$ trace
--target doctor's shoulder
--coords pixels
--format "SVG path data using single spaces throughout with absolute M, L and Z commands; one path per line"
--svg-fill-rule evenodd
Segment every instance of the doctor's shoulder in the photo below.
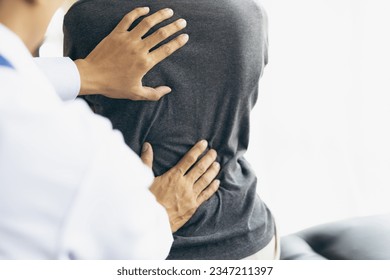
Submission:
M 0 64 L 0 102 L 1 106 L 6 105 L 6 103 L 17 97 L 19 92 L 27 91 L 27 87 L 24 86 L 23 80 L 21 76 L 14 68 L 2 66 Z
M 15 113 L 18 112 L 17 108 L 26 113 L 29 112 L 35 112 L 48 107 L 55 107 L 58 103 L 59 98 L 55 93 L 54 89 L 52 89 L 51 84 L 41 77 L 40 73 L 31 72 L 31 76 L 29 76 L 25 73 L 20 73 L 17 69 L 10 67 L 5 67 L 0 65 L 0 105 L 1 111 L 11 110 Z

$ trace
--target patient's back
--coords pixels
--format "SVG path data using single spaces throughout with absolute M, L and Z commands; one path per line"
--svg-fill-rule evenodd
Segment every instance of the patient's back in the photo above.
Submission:
M 267 59 L 266 17 L 257 0 L 162 0 L 158 1 L 146 0 L 83 0 L 76 4 L 66 16 L 64 25 L 65 37 L 65 54 L 73 59 L 84 58 L 116 25 L 124 15 L 136 7 L 149 6 L 152 12 L 168 7 L 175 11 L 175 15 L 170 22 L 182 17 L 187 20 L 189 26 L 183 31 L 191 36 L 188 44 L 153 69 L 144 79 L 144 84 L 148 86 L 169 85 L 174 91 L 157 102 L 135 102 L 124 100 L 114 100 L 99 96 L 91 96 L 86 99 L 98 114 L 108 117 L 112 122 L 114 127 L 122 131 L 126 142 L 135 152 L 139 153 L 144 142 L 150 142 L 153 146 L 155 155 L 154 170 L 156 175 L 160 175 L 176 164 L 181 157 L 200 139 L 208 140 L 211 148 L 217 150 L 222 168 L 219 178 L 221 182 L 220 190 L 210 200 L 200 207 L 192 219 L 174 235 L 175 239 L 169 258 L 176 259 L 236 259 L 243 258 L 260 250 L 268 243 L 274 234 L 272 217 L 269 210 L 256 194 L 256 177 L 244 157 L 248 145 L 250 112 L 256 101 L 258 93 L 258 83 Z

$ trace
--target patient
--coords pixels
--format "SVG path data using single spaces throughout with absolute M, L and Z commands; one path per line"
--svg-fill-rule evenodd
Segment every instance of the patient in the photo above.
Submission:
M 250 112 L 256 102 L 258 94 L 258 83 L 267 62 L 267 35 L 266 16 L 258 0 L 163 0 L 159 1 L 141 0 L 84 0 L 77 3 L 68 13 L 64 21 L 65 43 L 65 55 L 75 59 L 86 57 L 93 49 L 116 25 L 125 14 L 137 7 L 146 6 L 150 7 L 152 12 L 168 7 L 176 12 L 171 21 L 181 18 L 187 19 L 188 27 L 183 31 L 189 34 L 190 40 L 186 46 L 154 68 L 144 79 L 144 84 L 153 87 L 164 85 L 171 87 L 173 91 L 158 102 L 139 102 L 109 99 L 102 96 L 87 96 L 86 100 L 96 112 L 110 119 L 114 127 L 123 133 L 127 143 L 135 152 L 140 153 L 143 142 L 150 142 L 154 149 L 155 159 L 153 168 L 156 176 L 161 175 L 178 162 L 181 157 L 200 139 L 208 139 L 211 148 L 218 151 L 218 160 L 221 164 L 221 172 L 218 179 L 222 182 L 219 191 L 208 201 L 202 205 L 188 223 L 174 234 L 174 242 L 168 259 L 241 259 L 255 254 L 268 245 L 275 234 L 273 218 L 268 208 L 256 193 L 257 183 L 256 177 L 244 155 L 248 147 Z

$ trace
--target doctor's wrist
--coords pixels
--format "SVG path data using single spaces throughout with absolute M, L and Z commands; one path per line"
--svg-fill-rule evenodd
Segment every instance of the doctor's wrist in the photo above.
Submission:
M 97 94 L 101 92 L 102 92 L 102 87 L 99 86 L 99 79 L 97 75 L 94 70 L 95 70 L 93 66 L 86 60 L 84 59 L 79 59 L 74 61 L 79 72 L 80 76 L 80 91 L 79 96 Z

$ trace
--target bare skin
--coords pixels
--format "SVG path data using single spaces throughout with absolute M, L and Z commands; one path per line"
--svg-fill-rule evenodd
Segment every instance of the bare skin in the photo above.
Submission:
M 172 23 L 161 28 L 146 38 L 142 38 L 152 27 L 172 17 L 174 12 L 170 9 L 164 9 L 144 18 L 133 30 L 127 31 L 135 20 L 149 13 L 149 8 L 137 8 L 126 15 L 123 19 L 117 26 L 85 59 L 77 60 L 75 62 L 80 72 L 82 79 L 80 95 L 94 94 L 99 93 L 111 98 L 138 100 L 150 100 L 154 101 L 158 100 L 165 95 L 171 92 L 170 88 L 166 86 L 162 86 L 155 88 L 143 86 L 142 79 L 153 67 L 182 47 L 188 42 L 189 37 L 184 33 L 150 53 L 151 49 L 172 35 L 185 28 L 187 23 L 184 19 L 180 19 Z
M 161 176 L 156 177 L 150 189 L 152 193 L 156 196 L 158 202 L 164 206 L 168 214 L 171 226 L 172 232 L 176 232 L 180 228 L 191 218 L 198 208 L 201 205 L 211 197 L 218 189 L 220 184 L 220 180 L 214 180 L 220 170 L 220 165 L 216 162 L 217 154 L 215 150 L 210 150 L 198 161 L 199 157 L 204 153 L 207 148 L 207 141 L 200 141 L 185 155 L 177 165 Z M 145 143 L 141 157 L 144 163 L 151 168 L 153 164 L 153 152 L 152 147 L 149 143 Z

